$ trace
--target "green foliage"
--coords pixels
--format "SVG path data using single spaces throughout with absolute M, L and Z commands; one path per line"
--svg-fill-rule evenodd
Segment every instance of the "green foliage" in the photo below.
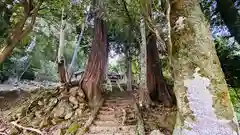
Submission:
M 237 119 L 240 120 L 240 88 L 229 88 L 229 91 L 232 103 L 233 103 L 234 108 L 237 115 Z
M 80 125 L 77 123 L 72 123 L 68 129 L 67 128 L 67 133 L 75 134 L 77 131 L 79 127 L 80 129 Z
M 231 87 L 238 88 L 240 87 L 240 56 L 239 51 L 240 53 L 239 45 L 234 42 L 232 43 L 228 43 L 230 42 L 228 38 L 217 38 L 215 41 L 216 45 L 216 49 L 220 60 L 223 71 L 224 71 L 227 82 Z

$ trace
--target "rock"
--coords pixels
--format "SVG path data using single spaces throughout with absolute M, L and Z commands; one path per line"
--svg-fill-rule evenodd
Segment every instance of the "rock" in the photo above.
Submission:
M 85 99 L 79 96 L 77 96 L 77 100 L 78 98 L 79 103 L 83 103 L 85 100 Z
M 58 107 L 60 108 L 55 108 L 54 111 L 54 115 L 55 119 L 57 117 L 64 117 L 64 113 L 65 111 L 64 107 Z
M 55 130 L 57 131 L 53 131 L 53 135 L 62 135 L 62 130 L 60 129 Z
M 74 87 L 70 89 L 69 92 L 71 96 L 76 97 L 78 89 L 80 89 L 78 87 Z
M 86 107 L 87 106 L 83 103 L 79 104 L 79 106 L 80 109 L 85 109 Z
M 31 123 L 34 127 L 38 127 L 40 122 L 42 121 L 38 118 L 36 118 L 32 120 Z
M 150 135 L 165 135 L 162 133 L 158 130 L 154 130 L 152 131 L 151 131 Z
M 17 128 L 13 127 L 13 129 L 12 127 L 9 134 L 12 135 L 18 135 L 19 134 L 19 130 L 18 132 Z
M 35 115 L 37 118 L 41 118 L 42 117 L 41 113 L 43 112 L 41 111 L 37 111 L 36 110 Z
M 57 98 L 51 98 L 49 101 L 49 102 L 48 106 L 52 107 L 57 104 L 58 100 Z
M 83 110 L 79 108 L 75 111 L 75 115 L 77 116 L 81 116 L 83 112 Z
M 48 118 L 44 118 L 39 125 L 40 128 L 42 128 L 49 125 L 49 121 Z
M 83 98 L 84 100 L 85 96 L 82 90 L 80 89 L 78 89 L 77 94 L 81 97 L 79 98 Z
M 70 112 L 66 114 L 64 118 L 66 120 L 71 118 L 73 114 L 73 112 Z
M 41 106 L 45 105 L 44 104 L 42 101 L 38 101 L 38 105 Z
M 56 118 L 64 118 L 68 113 L 72 112 L 72 108 L 70 104 L 62 100 L 58 103 L 58 105 L 53 109 L 52 114 L 53 112 L 53 117 Z
M 70 95 L 69 100 L 74 106 L 74 108 L 77 108 L 78 106 L 78 101 L 75 97 L 71 96 Z

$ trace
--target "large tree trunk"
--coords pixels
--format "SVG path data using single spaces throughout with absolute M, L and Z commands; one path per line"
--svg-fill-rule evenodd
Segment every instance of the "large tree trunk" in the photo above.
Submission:
M 234 5 L 234 4 L 233 0 L 216 0 L 217 2 L 217 9 L 220 13 L 221 16 L 229 30 L 229 32 L 230 32 L 232 36 L 234 36 L 236 41 L 240 44 L 240 15 L 237 8 Z
M 166 106 L 171 107 L 173 104 L 173 99 L 170 94 L 167 88 L 166 81 L 165 83 L 164 77 L 162 72 L 162 68 L 161 61 L 159 58 L 158 51 L 156 43 L 156 38 L 155 34 L 151 32 L 148 37 L 147 50 L 147 85 L 150 96 L 153 101 L 160 101 Z
M 177 120 L 173 134 L 174 135 L 237 135 L 239 132 L 238 125 L 230 98 L 227 85 L 216 52 L 209 28 L 200 7 L 198 0 L 180 0 L 175 2 L 172 6 L 171 21 L 173 29 L 172 33 L 173 49 L 173 57 L 172 57 L 174 77 L 174 89 L 177 99 L 178 111 Z
M 92 43 L 91 50 L 88 61 L 86 69 L 82 79 L 80 83 L 80 85 L 84 92 L 88 100 L 89 104 L 91 108 L 98 106 L 98 104 L 102 99 L 102 94 L 103 89 L 102 85 L 106 74 L 108 55 L 108 50 L 107 31 L 106 24 L 102 17 L 103 11 L 102 6 L 100 6 L 99 0 L 97 6 L 99 9 L 94 19 L 94 27 L 95 31 L 94 38 Z

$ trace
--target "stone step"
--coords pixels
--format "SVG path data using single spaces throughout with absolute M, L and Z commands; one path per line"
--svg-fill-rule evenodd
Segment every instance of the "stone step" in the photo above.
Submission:
M 107 133 L 105 134 L 110 133 L 120 133 L 118 132 L 130 133 L 135 132 L 136 126 L 125 126 L 111 127 L 95 126 L 91 126 L 89 129 L 89 133 Z
M 127 106 L 131 106 L 131 102 L 125 103 L 120 103 L 122 102 L 115 103 L 105 102 L 103 105 L 103 107 L 107 106 L 112 107 L 110 106 L 118 107 Z
M 136 133 L 135 132 L 127 133 L 123 133 L 125 132 L 121 133 L 86 133 L 83 135 L 136 135 Z
M 110 121 L 116 119 L 115 115 L 113 114 L 106 115 L 102 114 L 98 114 L 97 117 L 98 120 L 106 121 Z
M 122 98 L 124 99 L 109 99 L 105 100 L 105 102 L 116 103 L 121 103 L 119 102 L 124 103 L 130 103 L 128 102 L 133 101 L 128 99 Z
M 100 126 L 111 127 L 115 127 L 113 126 L 117 127 L 115 126 L 121 126 L 118 122 L 113 120 L 104 121 L 98 120 L 96 120 L 93 122 L 94 126 Z

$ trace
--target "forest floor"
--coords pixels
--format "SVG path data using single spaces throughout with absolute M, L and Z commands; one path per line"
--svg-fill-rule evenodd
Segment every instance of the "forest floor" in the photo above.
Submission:
M 160 135 L 160 132 L 166 135 L 170 135 L 172 133 L 175 122 L 176 108 L 165 108 L 160 104 L 157 105 L 148 109 L 141 109 L 137 111 L 135 105 L 138 101 L 138 92 L 122 92 L 118 91 L 108 92 L 105 95 L 105 101 L 96 115 L 96 117 L 88 127 L 84 126 L 88 123 L 92 113 L 88 107 L 87 103 L 84 100 L 84 94 L 76 87 L 67 90 L 62 88 L 57 84 L 52 83 L 52 85 L 40 85 L 37 82 L 37 86 L 34 84 L 18 85 L 18 88 L 11 86 L 5 84 L 4 88 L 0 86 L 0 107 L 1 111 L 0 118 L 0 135 L 40 135 L 38 134 L 47 135 L 81 135 L 83 130 L 86 135 L 131 135 L 137 133 L 138 119 L 138 114 L 140 111 L 145 129 L 147 135 Z M 10 92 L 8 88 L 13 88 Z M 29 87 L 22 87 L 27 86 Z

